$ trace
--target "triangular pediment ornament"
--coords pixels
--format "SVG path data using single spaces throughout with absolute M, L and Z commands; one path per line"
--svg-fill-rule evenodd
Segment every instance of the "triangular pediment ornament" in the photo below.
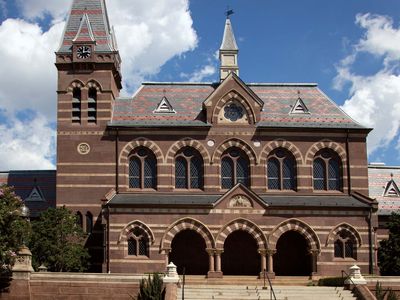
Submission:
M 296 101 L 296 102 L 292 107 L 290 113 L 291 114 L 308 114 L 310 113 L 307 107 L 301 98 L 299 97 Z
M 164 96 L 160 102 L 157 107 L 153 112 L 154 113 L 176 113 L 172 106 L 166 97 Z
M 73 38 L 73 42 L 95 42 L 95 40 L 93 32 L 88 15 L 85 13 L 82 18 L 80 24 L 78 31 L 74 39 Z
M 256 208 L 255 204 L 256 202 L 258 207 L 267 208 L 268 204 L 263 201 L 258 195 L 244 185 L 240 183 L 238 183 L 223 195 L 214 203 L 214 207 L 218 206 L 223 202 L 227 203 L 227 207 L 232 209 L 237 208 Z
M 400 197 L 400 191 L 397 185 L 393 179 L 391 179 L 387 184 L 384 193 L 383 197 Z
M 29 195 L 25 200 L 25 201 L 30 202 L 44 202 L 46 201 L 39 187 L 33 187 L 33 188 Z

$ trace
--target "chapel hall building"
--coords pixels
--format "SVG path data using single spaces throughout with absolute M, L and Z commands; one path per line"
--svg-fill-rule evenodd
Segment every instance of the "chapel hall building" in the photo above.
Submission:
M 258 275 L 265 270 L 271 275 L 304 275 L 317 276 L 336 275 L 356 263 L 364 274 L 377 271 L 376 254 L 377 202 L 368 197 L 368 174 L 366 138 L 371 129 L 362 126 L 347 115 L 313 83 L 246 83 L 239 76 L 239 52 L 229 16 L 225 22 L 220 51 L 220 81 L 211 83 L 144 83 L 132 97 L 121 97 L 121 61 L 115 36 L 108 18 L 105 0 L 73 0 L 61 45 L 56 54 L 56 65 L 58 72 L 57 184 L 56 191 L 57 206 L 65 206 L 75 212 L 88 235 L 87 245 L 90 249 L 93 270 L 114 273 L 138 273 L 164 271 L 169 261 L 177 265 L 178 271 L 216 278 L 226 275 Z

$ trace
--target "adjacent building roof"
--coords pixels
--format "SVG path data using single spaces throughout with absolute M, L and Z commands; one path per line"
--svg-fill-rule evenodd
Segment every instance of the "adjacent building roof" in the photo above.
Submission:
M 217 83 L 144 83 L 132 98 L 118 98 L 115 103 L 112 121 L 108 126 L 139 126 L 143 127 L 150 126 L 208 126 L 203 108 L 203 103 L 208 97 L 220 85 Z M 265 83 L 253 84 L 246 84 L 264 103 L 258 127 L 283 127 L 357 129 L 366 129 L 346 114 L 314 84 L 283 84 Z M 176 114 L 162 114 L 154 112 L 160 102 L 165 96 L 176 112 Z M 306 114 L 292 113 L 293 107 L 298 103 L 299 97 L 308 110 Z
M 105 0 L 73 0 L 72 6 L 70 12 L 63 35 L 62 42 L 58 51 L 61 53 L 67 53 L 72 52 L 72 46 L 73 40 L 81 42 L 95 41 L 95 51 L 100 52 L 105 52 L 116 51 L 116 42 L 109 22 Z
M 18 171 L 0 172 L 0 185 L 6 184 L 6 185 L 14 187 L 16 194 L 21 197 L 21 199 L 25 201 L 25 204 L 29 207 L 32 217 L 38 216 L 40 212 L 46 210 L 50 207 L 56 207 L 56 170 L 36 170 L 34 171 Z
M 394 193 L 390 192 L 389 187 L 400 187 L 400 166 L 389 166 L 373 164 L 368 166 L 369 180 L 369 189 L 370 197 L 375 199 L 379 202 L 379 207 L 378 214 L 383 215 L 388 215 L 394 212 L 400 212 L 400 195 L 396 192 L 396 188 L 394 188 Z

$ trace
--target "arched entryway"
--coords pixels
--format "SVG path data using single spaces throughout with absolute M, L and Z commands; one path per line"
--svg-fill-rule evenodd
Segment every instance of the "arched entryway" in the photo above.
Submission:
M 246 231 L 241 230 L 237 230 L 230 234 L 226 239 L 224 243 L 224 251 L 221 257 L 222 268 L 221 268 L 224 275 L 259 275 L 261 269 L 260 262 L 260 255 L 258 252 L 258 246 L 257 242 L 253 237 L 253 236 Z
M 277 276 L 306 276 L 311 275 L 312 271 L 312 257 L 309 251 L 309 247 L 308 243 L 306 239 L 303 235 L 296 231 L 291 230 L 282 234 L 278 240 L 276 247 L 276 253 L 274 256 L 274 271 Z
M 193 230 L 183 230 L 176 234 L 172 241 L 171 246 L 171 251 L 169 255 L 169 261 L 174 263 L 177 267 L 178 273 L 183 275 L 183 268 L 185 268 L 185 274 L 192 275 L 206 275 L 209 267 L 208 262 L 209 257 L 206 251 L 206 244 L 204 240 L 201 235 L 197 232 Z

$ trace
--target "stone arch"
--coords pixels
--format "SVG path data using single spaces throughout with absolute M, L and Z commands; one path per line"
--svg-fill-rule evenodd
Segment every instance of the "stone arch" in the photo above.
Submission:
M 241 94 L 234 90 L 231 90 L 220 99 L 216 104 L 214 108 L 212 120 L 213 125 L 214 124 L 218 122 L 218 116 L 220 112 L 220 111 L 224 106 L 227 103 L 232 100 L 235 100 L 239 102 L 245 109 L 247 113 L 248 117 L 249 124 L 254 124 L 257 122 L 256 117 L 256 115 L 253 109 L 246 99 Z
M 127 224 L 121 231 L 119 235 L 118 242 L 119 245 L 123 242 L 127 241 L 127 238 L 130 232 L 135 228 L 140 228 L 146 235 L 150 245 L 154 244 L 155 238 L 153 233 L 151 229 L 143 222 L 139 220 L 134 220 Z
M 275 250 L 278 241 L 281 235 L 286 232 L 293 230 L 299 232 L 307 241 L 310 247 L 310 250 L 316 250 L 320 251 L 321 247 L 320 241 L 317 235 L 313 229 L 309 225 L 302 221 L 297 219 L 288 219 L 279 224 L 273 229 L 269 235 L 269 245 L 272 250 Z
M 176 234 L 177 234 L 183 230 L 193 230 L 200 234 L 206 243 L 206 247 L 212 249 L 215 245 L 215 241 L 213 236 L 211 232 L 207 226 L 201 222 L 193 218 L 187 217 L 176 221 L 168 227 L 161 240 L 160 247 L 161 251 L 168 249 L 172 249 L 171 248 L 172 241 Z
M 307 165 L 312 165 L 313 160 L 316 153 L 320 150 L 326 148 L 330 149 L 336 152 L 340 158 L 342 162 L 342 166 L 345 167 L 345 163 L 347 159 L 346 151 L 345 150 L 342 146 L 337 143 L 330 140 L 323 140 L 318 142 L 317 142 L 312 145 L 307 152 L 305 157 L 305 161 Z
M 72 93 L 73 89 L 76 88 L 83 89 L 85 86 L 85 84 L 81 81 L 78 79 L 73 80 L 69 85 L 68 84 L 67 92 Z
M 328 245 L 333 243 L 335 239 L 335 238 L 340 231 L 343 230 L 349 231 L 355 238 L 359 247 L 363 244 L 361 236 L 359 232 L 351 225 L 347 223 L 340 223 L 331 230 L 327 238 L 325 246 L 329 246 Z
M 248 157 L 252 166 L 257 164 L 257 157 L 255 153 L 254 149 L 245 142 L 242 140 L 236 138 L 232 138 L 225 141 L 220 144 L 217 148 L 213 155 L 211 163 L 215 163 L 217 161 L 219 162 L 221 157 L 225 150 L 232 147 L 236 147 L 244 151 Z
M 293 143 L 286 140 L 281 139 L 277 139 L 272 141 L 265 145 L 260 154 L 259 161 L 260 164 L 265 164 L 268 156 L 272 151 L 278 148 L 283 148 L 287 150 L 292 153 L 296 160 L 297 166 L 299 166 L 303 164 L 303 157 L 298 147 L 293 144 Z
M 89 88 L 94 88 L 99 92 L 101 92 L 103 90 L 101 84 L 97 81 L 95 79 L 92 79 L 88 80 L 88 81 L 86 85 Z
M 262 230 L 256 224 L 249 220 L 244 218 L 239 218 L 231 221 L 224 225 L 222 229 L 218 232 L 216 240 L 216 248 L 224 248 L 224 243 L 229 234 L 233 232 L 238 230 L 242 230 L 248 232 L 256 241 L 258 245 L 259 250 L 268 249 L 268 245 L 267 240 Z
M 157 160 L 157 164 L 162 164 L 163 162 L 163 156 L 161 148 L 154 142 L 145 138 L 138 138 L 126 144 L 120 153 L 119 158 L 119 165 L 123 165 L 128 163 L 128 158 L 133 149 L 134 149 L 141 146 L 145 147 L 151 150 L 154 154 Z
M 188 146 L 198 150 L 203 159 L 205 164 L 209 164 L 210 162 L 210 156 L 207 150 L 204 146 L 203 144 L 196 140 L 189 138 L 185 138 L 176 142 L 171 146 L 167 152 L 165 161 L 167 162 L 165 163 L 173 164 L 174 160 L 174 158 L 177 152 L 184 147 Z

